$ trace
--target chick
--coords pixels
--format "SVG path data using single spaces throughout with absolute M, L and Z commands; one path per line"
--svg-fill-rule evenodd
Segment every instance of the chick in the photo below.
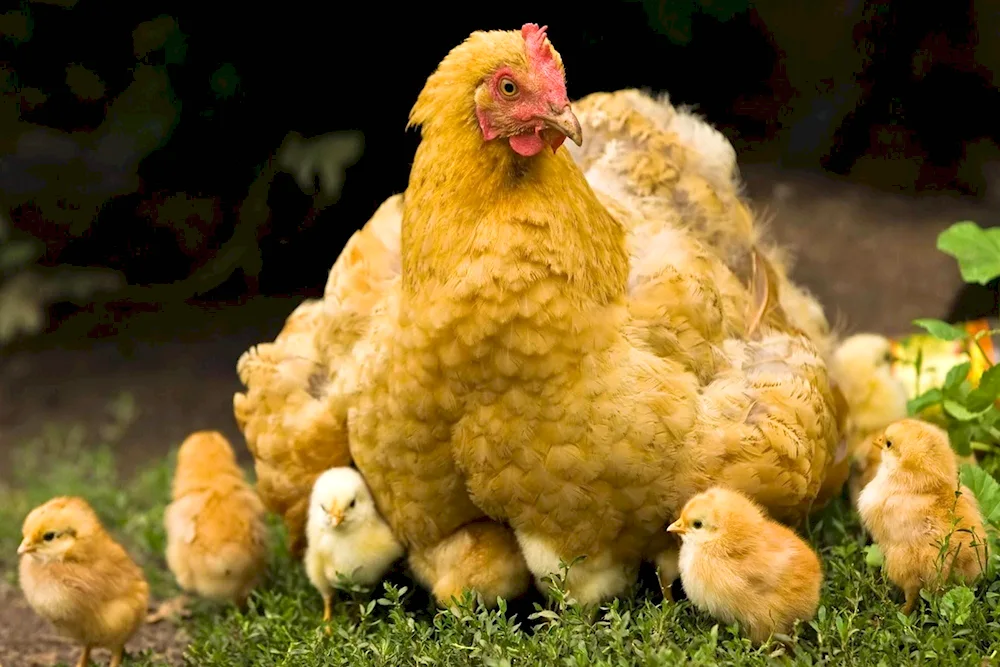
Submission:
M 904 614 L 908 614 L 913 610 L 922 588 L 933 591 L 952 578 L 962 583 L 971 583 L 981 575 L 986 565 L 989 550 L 979 509 L 972 492 L 958 482 L 958 467 L 946 432 L 934 425 L 914 419 L 905 419 L 890 425 L 873 443 L 883 454 L 875 477 L 862 491 L 858 500 L 858 511 L 865 526 L 884 554 L 884 570 L 887 577 L 905 592 Z
M 324 622 L 330 620 L 332 593 L 342 576 L 355 583 L 369 586 L 377 582 L 404 553 L 404 549 L 378 512 L 367 485 L 359 472 L 351 467 L 336 467 L 326 471 L 316 479 L 310 499 L 307 526 L 307 545 L 304 561 L 307 576 L 324 600 Z
M 267 530 L 264 521 L 265 509 L 259 497 L 246 481 L 228 441 L 218 432 L 202 431 L 191 434 L 180 446 L 172 491 L 172 503 L 166 508 L 164 520 L 167 538 L 166 558 L 168 566 L 182 589 L 215 601 L 243 605 L 267 563 Z
M 893 373 L 892 342 L 884 336 L 864 333 L 851 336 L 842 341 L 833 354 L 829 371 L 839 387 L 848 406 L 848 417 L 845 432 L 847 444 L 847 456 L 850 462 L 849 492 L 852 503 L 856 506 L 858 494 L 875 475 L 881 452 L 870 444 L 889 424 L 907 417 L 907 394 L 905 386 Z
M 691 498 L 683 508 L 679 519 L 666 529 L 682 538 L 679 563 L 681 580 L 688 597 L 696 607 L 727 623 L 740 622 L 754 643 L 762 643 L 773 633 L 789 634 L 796 620 L 810 620 L 815 613 L 819 602 L 822 574 L 819 559 L 811 547 L 790 529 L 768 518 L 760 507 L 742 493 L 716 486 Z
M 111 667 L 122 665 L 125 644 L 144 621 L 149 597 L 149 588 L 142 572 L 126 552 L 105 530 L 95 512 L 83 499 L 75 497 L 57 497 L 31 511 L 25 519 L 22 529 L 23 539 L 18 549 L 20 585 L 30 606 L 41 616 L 50 621 L 62 633 L 84 646 L 78 667 L 87 666 L 91 648 L 106 647 L 112 652 Z

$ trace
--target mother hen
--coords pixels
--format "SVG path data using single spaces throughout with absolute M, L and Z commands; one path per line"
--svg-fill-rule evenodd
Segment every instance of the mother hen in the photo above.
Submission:
M 599 197 L 562 144 L 567 137 L 581 144 L 581 128 L 566 95 L 563 64 L 541 28 L 529 23 L 519 32 L 476 32 L 447 55 L 425 86 L 410 116 L 423 132 L 402 206 L 400 274 L 385 271 L 394 255 L 383 241 L 369 262 L 350 243 L 330 274 L 344 281 L 377 273 L 376 294 L 346 319 L 361 332 L 347 345 L 336 345 L 337 321 L 319 326 L 312 352 L 328 370 L 325 387 L 311 399 L 331 422 L 346 425 L 352 457 L 371 487 L 380 510 L 409 550 L 414 571 L 442 603 L 469 587 L 489 601 L 519 594 L 530 573 L 540 580 L 581 555 L 586 559 L 571 569 L 567 584 L 576 599 L 589 604 L 624 591 L 644 557 L 671 568 L 671 549 L 663 528 L 689 496 L 719 481 L 744 489 L 781 516 L 798 516 L 816 496 L 838 436 L 825 368 L 811 340 L 786 322 L 779 307 L 752 318 L 742 310 L 755 300 L 739 291 L 720 256 L 699 242 L 675 216 L 655 217 L 606 192 Z M 258 464 L 274 465 L 293 444 L 271 436 L 272 452 L 259 455 L 261 436 L 288 419 L 251 371 L 261 356 L 252 349 L 239 363 L 250 392 L 236 397 L 236 410 Z M 343 447 L 343 433 L 312 446 L 329 451 Z M 295 357 L 290 353 L 260 366 L 273 369 Z M 727 305 L 721 279 L 727 280 L 736 301 Z M 370 222 L 355 239 L 375 238 Z

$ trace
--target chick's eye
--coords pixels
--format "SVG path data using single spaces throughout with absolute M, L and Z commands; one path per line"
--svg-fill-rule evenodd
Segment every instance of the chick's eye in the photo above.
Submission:
M 893 444 L 891 440 L 886 439 L 885 442 L 885 447 L 886 449 L 890 449 L 891 448 Z
M 43 538 L 44 541 L 52 541 L 55 537 L 55 533 L 51 531 L 44 533 Z
M 512 79 L 504 77 L 500 80 L 498 88 L 503 95 L 510 97 L 517 95 L 518 91 L 518 86 Z
M 356 499 L 352 499 L 348 506 L 349 509 L 354 508 L 356 504 Z
M 891 351 L 887 351 L 883 356 L 883 363 L 888 365 L 893 363 L 894 359 L 893 355 Z
M 701 529 L 703 525 L 701 520 L 696 520 L 692 523 L 692 527 L 695 529 Z

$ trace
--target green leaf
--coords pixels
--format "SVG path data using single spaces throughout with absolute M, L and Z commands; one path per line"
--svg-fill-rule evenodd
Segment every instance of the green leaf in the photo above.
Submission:
M 985 391 L 980 388 L 971 391 L 968 396 L 965 403 L 966 408 L 978 415 L 986 411 L 993 403 L 996 397 Z
M 982 517 L 995 529 L 1000 527 L 1000 483 L 981 467 L 965 464 L 961 467 L 960 476 L 962 484 L 968 488 L 976 498 Z
M 961 404 L 953 400 L 945 399 L 943 402 L 943 408 L 947 413 L 959 421 L 966 422 L 974 420 L 980 412 L 984 412 L 984 409 L 978 412 L 973 412 Z
M 996 400 L 1000 395 L 1000 365 L 994 365 L 986 370 L 981 377 L 977 391 L 981 391 L 993 400 Z
M 984 285 L 1000 275 L 1000 228 L 983 229 L 972 221 L 962 221 L 954 224 L 938 236 L 937 249 L 957 259 L 963 280 L 969 283 L 978 283 Z
M 907 408 L 909 416 L 915 416 L 927 408 L 940 403 L 943 399 L 943 395 L 940 389 L 933 388 L 920 395 L 909 400 L 907 404 Z
M 240 78 L 234 66 L 229 63 L 225 63 L 218 68 L 211 76 L 210 81 L 210 85 L 213 91 L 218 98 L 225 99 L 232 97 L 236 92 L 240 84 Z
M 865 561 L 867 566 L 874 569 L 882 567 L 884 560 L 884 555 L 880 548 L 877 544 L 872 544 L 864 548 L 865 556 Z
M 971 368 L 971 365 L 968 361 L 953 367 L 947 373 L 943 387 L 943 391 L 945 395 L 953 396 L 957 393 L 962 384 L 967 378 Z
M 963 625 L 969 620 L 973 604 L 975 600 L 975 596 L 972 590 L 965 586 L 958 586 L 946 592 L 941 599 L 939 608 L 942 615 L 956 625 Z
M 937 338 L 948 341 L 955 341 L 964 339 L 968 337 L 968 333 L 962 328 L 952 325 L 940 320 L 934 319 L 924 318 L 915 320 L 914 319 L 913 324 L 924 329 Z
M 967 456 L 971 454 L 971 444 L 973 425 L 967 422 L 957 425 L 949 430 L 949 437 L 952 448 L 958 454 L 962 456 Z

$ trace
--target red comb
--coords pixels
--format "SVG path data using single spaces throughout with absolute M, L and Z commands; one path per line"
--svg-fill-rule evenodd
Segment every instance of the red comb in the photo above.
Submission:
M 532 23 L 527 23 L 522 26 L 521 33 L 526 45 L 526 50 L 530 59 L 542 62 L 553 60 L 551 49 L 547 43 L 547 38 L 546 34 L 547 26 L 540 27 L 536 24 Z

